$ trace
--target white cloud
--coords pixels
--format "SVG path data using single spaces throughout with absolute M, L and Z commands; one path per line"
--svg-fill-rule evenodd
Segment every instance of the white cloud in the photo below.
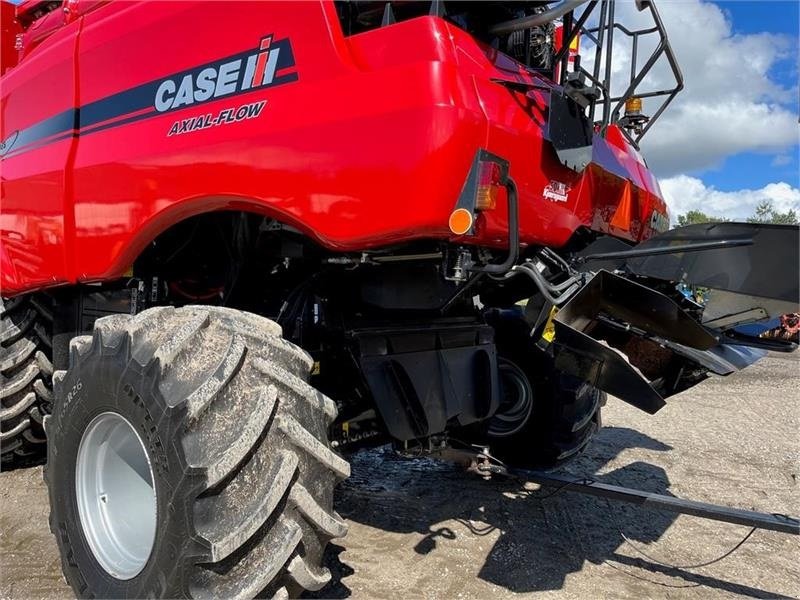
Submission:
M 793 159 L 791 155 L 787 154 L 777 154 L 771 162 L 771 166 L 776 167 L 786 166 L 792 163 Z
M 786 182 L 771 183 L 760 189 L 754 190 L 739 190 L 730 192 L 720 191 L 712 187 L 707 187 L 700 179 L 684 175 L 680 175 L 661 180 L 660 184 L 664 197 L 668 204 L 673 221 L 677 220 L 677 215 L 686 213 L 690 210 L 698 210 L 711 216 L 723 217 L 736 221 L 743 221 L 754 214 L 756 205 L 764 201 L 771 201 L 774 209 L 780 212 L 794 210 L 800 215 L 800 190 Z
M 641 142 L 643 153 L 657 176 L 668 177 L 688 171 L 698 171 L 718 165 L 728 156 L 744 152 L 781 153 L 800 141 L 799 117 L 790 106 L 796 99 L 796 89 L 789 89 L 769 76 L 770 69 L 781 60 L 793 59 L 798 40 L 789 36 L 765 33 L 735 34 L 728 16 L 718 5 L 699 0 L 661 1 L 658 7 L 685 79 L 685 88 Z M 617 83 L 627 76 L 630 52 L 622 36 L 618 35 L 613 58 Z M 618 3 L 618 14 L 623 23 L 644 26 L 649 24 L 648 12 L 639 13 L 632 3 Z M 672 84 L 671 72 L 661 63 L 644 82 L 647 89 L 662 89 Z M 639 56 L 640 65 L 654 48 L 654 40 L 643 44 Z M 658 107 L 656 100 L 645 100 L 645 113 L 650 114 Z

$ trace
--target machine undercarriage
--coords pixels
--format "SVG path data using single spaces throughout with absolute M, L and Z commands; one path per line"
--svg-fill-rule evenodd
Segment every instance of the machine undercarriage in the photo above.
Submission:
M 159 238 L 138 260 L 130 278 L 102 288 L 56 291 L 38 302 L 51 303 L 59 329 L 53 331 L 55 369 L 66 367 L 68 342 L 77 332 L 89 332 L 94 319 L 110 314 L 135 314 L 152 307 L 203 304 L 233 307 L 266 316 L 280 325 L 286 338 L 311 354 L 315 362 L 312 383 L 337 402 L 339 415 L 330 437 L 341 451 L 393 441 L 403 447 L 434 448 L 445 442 L 448 434 L 487 442 L 478 424 L 489 424 L 514 402 L 503 398 L 502 360 L 496 337 L 513 327 L 528 346 L 530 355 L 514 359 L 571 375 L 653 414 L 665 405 L 665 399 L 714 375 L 730 375 L 755 361 L 769 350 L 790 352 L 797 346 L 793 342 L 748 336 L 735 330 L 744 322 L 767 320 L 792 311 L 797 282 L 775 275 L 772 265 L 796 265 L 797 229 L 776 226 L 732 224 L 697 226 L 672 231 L 635 247 L 585 233 L 577 249 L 559 253 L 547 248 L 528 248 L 504 274 L 483 272 L 480 261 L 501 261 L 505 254 L 430 242 L 343 256 L 323 251 L 292 229 L 252 215 L 232 213 L 192 219 Z M 704 306 L 678 291 L 679 282 L 708 290 Z M 515 410 L 519 419 L 530 418 L 532 398 Z

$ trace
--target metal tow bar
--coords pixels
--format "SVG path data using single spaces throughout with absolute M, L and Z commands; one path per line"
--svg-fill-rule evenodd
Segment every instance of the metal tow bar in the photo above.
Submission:
M 719 521 L 743 525 L 795 535 L 800 535 L 800 520 L 786 515 L 759 512 L 695 501 L 618 486 L 602 483 L 589 479 L 582 479 L 542 472 L 494 465 L 485 465 L 480 467 L 480 471 L 488 471 L 494 474 L 515 476 L 540 485 L 588 495 L 613 499 L 639 505 L 649 509 L 689 515 Z

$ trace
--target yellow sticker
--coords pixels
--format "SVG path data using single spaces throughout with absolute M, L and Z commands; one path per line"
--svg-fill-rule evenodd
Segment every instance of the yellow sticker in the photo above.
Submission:
M 553 306 L 550 311 L 549 315 L 542 334 L 542 338 L 549 343 L 553 342 L 555 335 L 555 330 L 553 320 L 558 311 L 557 307 Z

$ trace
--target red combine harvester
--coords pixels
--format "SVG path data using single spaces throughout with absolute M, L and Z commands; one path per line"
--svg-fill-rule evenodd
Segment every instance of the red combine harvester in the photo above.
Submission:
M 67 580 L 80 597 L 247 597 L 321 589 L 331 577 L 321 560 L 326 541 L 346 533 L 346 523 L 333 511 L 333 487 L 350 473 L 345 456 L 356 448 L 392 443 L 400 453 L 471 456 L 487 472 L 521 471 L 534 479 L 581 453 L 598 429 L 606 392 L 650 413 L 711 374 L 727 375 L 752 363 L 768 349 L 792 351 L 792 342 L 744 336 L 734 327 L 798 310 L 798 228 L 726 223 L 673 229 L 657 183 L 637 146 L 683 85 L 681 74 L 653 1 L 636 2 L 646 28 L 625 27 L 614 1 L 434 2 L 128 2 L 116 0 L 28 0 L 18 6 L 2 1 L 2 169 L 0 351 L 3 466 L 30 457 L 46 446 L 51 519 Z M 585 483 L 570 488 L 796 534 L 798 521 Z M 612 78 L 613 47 L 623 42 L 630 50 L 629 78 Z M 681 295 L 678 284 L 713 289 L 704 307 Z

